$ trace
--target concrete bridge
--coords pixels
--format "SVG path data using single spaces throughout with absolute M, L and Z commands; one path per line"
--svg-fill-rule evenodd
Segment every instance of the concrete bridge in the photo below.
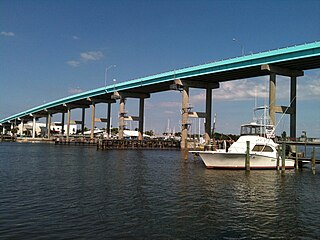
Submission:
M 85 110 L 91 107 L 91 138 L 94 138 L 95 112 L 95 104 L 104 103 L 108 105 L 107 118 L 107 131 L 110 132 L 110 122 L 111 106 L 118 101 L 120 105 L 119 124 L 119 138 L 123 139 L 124 122 L 126 117 L 125 108 L 126 100 L 130 98 L 139 98 L 139 116 L 131 117 L 134 120 L 139 121 L 139 139 L 143 139 L 144 100 L 151 97 L 152 93 L 172 90 L 176 90 L 182 92 L 182 108 L 181 110 L 182 128 L 181 148 L 185 147 L 188 134 L 188 117 L 191 115 L 205 118 L 205 136 L 206 142 L 210 142 L 211 123 L 212 115 L 211 111 L 212 107 L 212 98 L 213 90 L 219 88 L 219 83 L 229 81 L 268 75 L 270 76 L 269 97 L 269 107 L 271 122 L 275 123 L 275 113 L 283 113 L 290 114 L 290 137 L 296 138 L 296 100 L 297 77 L 304 75 L 304 70 L 320 68 L 320 42 L 315 42 L 306 44 L 283 48 L 214 62 L 163 73 L 106 86 L 50 102 L 16 114 L 0 120 L 0 124 L 2 129 L 15 127 L 13 126 L 17 124 L 23 124 L 29 121 L 33 121 L 33 137 L 35 137 L 35 124 L 38 119 L 43 117 L 47 118 L 47 129 L 50 129 L 52 114 L 62 114 L 62 126 L 64 126 L 65 120 L 65 113 L 67 113 L 67 126 L 66 134 L 68 139 L 70 134 L 69 131 L 71 111 L 77 108 L 82 108 L 82 132 L 84 128 L 85 118 Z M 290 78 L 290 101 L 288 106 L 278 106 L 276 103 L 276 75 L 282 75 Z M 189 106 L 189 88 L 201 88 L 206 90 L 206 101 L 205 112 L 201 113 L 191 112 Z M 50 137 L 50 131 L 48 131 L 48 137 Z

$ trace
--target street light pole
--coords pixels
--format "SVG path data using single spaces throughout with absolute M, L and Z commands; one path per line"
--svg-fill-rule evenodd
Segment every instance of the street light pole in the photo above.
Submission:
M 235 38 L 233 38 L 233 41 L 238 42 L 241 47 L 241 52 L 243 57 L 245 55 L 244 46 L 242 43 Z
M 116 67 L 116 65 L 111 65 L 107 67 L 106 66 L 105 73 L 105 90 L 106 92 L 107 78 L 107 74 L 108 70 L 112 68 L 112 67 Z

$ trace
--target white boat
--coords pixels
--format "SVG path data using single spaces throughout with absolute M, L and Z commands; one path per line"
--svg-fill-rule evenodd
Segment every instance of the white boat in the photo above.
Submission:
M 245 169 L 245 163 L 247 148 L 247 141 L 249 141 L 250 169 L 276 169 L 277 165 L 277 159 L 278 155 L 277 148 L 278 145 L 272 139 L 274 136 L 274 126 L 268 123 L 265 121 L 257 121 L 249 124 L 241 125 L 241 131 L 240 138 L 229 147 L 228 149 L 211 151 L 196 151 L 192 152 L 199 155 L 207 168 L 222 169 Z M 294 161 L 290 159 L 285 159 L 285 165 L 287 169 L 294 168 Z M 261 110 L 262 108 L 259 108 L 255 110 Z M 280 158 L 280 167 L 281 165 L 281 156 Z M 266 107 L 264 109 L 266 112 Z

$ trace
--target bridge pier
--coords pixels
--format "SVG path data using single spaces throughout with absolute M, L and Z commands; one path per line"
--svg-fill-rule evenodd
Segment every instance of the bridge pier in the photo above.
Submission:
M 119 116 L 119 139 L 123 139 L 124 137 L 124 129 L 125 125 L 124 121 L 125 115 L 125 103 L 126 99 L 124 97 L 120 97 L 120 106 L 119 113 L 120 111 Z
M 297 81 L 297 77 L 295 76 L 291 76 L 291 80 L 290 85 L 291 85 L 290 90 L 290 107 L 293 111 L 290 114 L 290 137 L 292 138 L 296 138 L 296 97 Z
M 61 119 L 61 131 L 62 135 L 64 135 L 65 129 L 64 130 L 65 118 L 65 112 L 60 113 L 62 114 Z
M 143 140 L 144 124 L 144 100 L 146 100 L 142 97 L 140 97 L 139 102 L 139 121 L 138 136 L 138 140 Z
M 184 149 L 188 147 L 187 145 L 188 131 L 189 126 L 188 117 L 205 118 L 206 121 L 205 126 L 205 138 L 206 144 L 210 144 L 211 132 L 211 126 L 212 120 L 211 122 L 212 112 L 212 89 L 219 88 L 219 83 L 200 83 L 188 80 L 175 79 L 173 85 L 170 85 L 170 89 L 175 90 L 179 90 L 182 94 L 182 118 L 181 123 L 182 121 L 181 140 L 181 149 Z M 206 111 L 205 113 L 199 112 L 190 112 L 191 109 L 189 105 L 189 89 L 190 87 L 206 89 L 206 98 L 205 107 Z
M 261 66 L 261 70 L 266 70 L 270 72 L 269 89 L 269 112 L 271 123 L 276 126 L 275 117 L 275 113 L 290 114 L 290 138 L 296 138 L 296 100 L 297 78 L 299 76 L 303 76 L 304 72 L 300 70 L 289 69 L 271 65 L 266 64 Z M 285 76 L 290 77 L 290 102 L 289 107 L 283 106 L 276 106 L 276 74 Z
M 83 106 L 82 110 L 82 114 L 81 125 L 81 130 L 82 136 L 84 134 L 85 120 L 85 109 Z
M 70 129 L 71 113 L 71 109 L 69 106 L 67 109 L 67 126 L 66 137 L 66 141 L 69 142 L 70 133 Z
M 94 138 L 94 134 L 95 120 L 95 102 L 92 102 L 91 109 L 91 115 L 92 113 L 91 118 L 91 131 L 90 138 L 92 139 Z
M 52 117 L 51 113 L 48 113 L 47 118 L 46 124 L 47 134 L 47 138 L 50 139 L 51 135 L 51 117 Z
M 107 111 L 107 122 L 106 129 L 107 137 L 109 140 L 110 136 L 111 120 L 111 103 L 109 102 L 110 103 L 106 103 L 108 104 Z
M 20 123 L 21 127 L 20 132 L 20 136 L 23 136 L 23 132 L 24 124 L 23 118 L 21 121 L 21 125 Z
M 184 83 L 182 90 L 182 119 L 181 138 L 181 149 L 185 149 L 188 148 L 187 144 L 188 132 L 189 122 L 188 124 L 189 108 L 189 86 L 188 86 L 185 84 Z
M 269 88 L 269 114 L 271 122 L 271 124 L 275 125 L 275 110 L 276 92 L 276 74 L 274 73 L 270 73 Z
M 212 90 L 211 88 L 207 88 L 206 91 L 206 105 L 205 130 L 205 144 L 208 145 L 210 144 L 211 134 L 211 128 L 212 106 Z
M 37 117 L 33 116 L 33 120 L 32 131 L 32 138 L 35 138 L 36 130 L 36 118 Z

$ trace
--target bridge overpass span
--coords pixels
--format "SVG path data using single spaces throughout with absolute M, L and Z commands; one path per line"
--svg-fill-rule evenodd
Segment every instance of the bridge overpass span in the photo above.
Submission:
M 144 99 L 151 97 L 152 93 L 172 90 L 176 90 L 182 92 L 182 114 L 181 118 L 182 126 L 182 139 L 181 146 L 184 148 L 188 133 L 188 118 L 190 114 L 189 103 L 189 88 L 201 88 L 206 90 L 206 103 L 205 112 L 197 115 L 206 118 L 205 133 L 207 143 L 210 139 L 211 125 L 212 112 L 211 114 L 213 89 L 219 88 L 219 84 L 222 82 L 269 75 L 270 76 L 269 93 L 269 108 L 271 120 L 275 122 L 275 113 L 285 113 L 290 114 L 290 137 L 296 137 L 296 95 L 297 77 L 303 76 L 305 70 L 315 69 L 320 68 L 320 42 L 315 42 L 304 44 L 228 59 L 162 73 L 114 84 L 70 96 L 35 107 L 13 115 L 0 120 L 0 124 L 3 129 L 14 126 L 16 124 L 23 124 L 29 121 L 33 121 L 33 127 L 38 118 L 47 117 L 47 129 L 49 125 L 50 127 L 52 114 L 62 113 L 62 125 L 64 125 L 65 119 L 65 113 L 67 113 L 67 125 L 70 125 L 71 109 L 82 108 L 82 131 L 84 127 L 85 108 L 91 108 L 91 136 L 93 139 L 95 118 L 95 106 L 99 103 L 108 103 L 107 131 L 110 131 L 110 114 L 112 105 L 118 101 L 120 103 L 119 126 L 119 137 L 123 139 L 124 121 L 126 117 L 125 110 L 125 103 L 127 98 L 136 98 L 140 99 L 139 110 L 139 116 L 133 117 L 132 119 L 139 121 L 139 138 L 142 139 L 144 112 Z M 290 78 L 290 102 L 288 106 L 277 106 L 276 101 L 276 75 L 282 75 Z M 69 127 L 67 127 L 67 139 L 69 136 Z M 35 126 L 33 129 L 33 138 L 35 135 Z M 47 135 L 50 137 L 50 130 Z

